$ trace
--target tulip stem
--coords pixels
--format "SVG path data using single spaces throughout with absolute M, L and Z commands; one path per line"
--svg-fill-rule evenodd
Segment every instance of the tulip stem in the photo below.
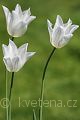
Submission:
M 33 120 L 37 120 L 36 114 L 34 108 L 33 111 Z
M 7 87 L 8 89 L 7 77 L 7 71 L 5 67 L 5 74 L 6 86 L 6 120 L 8 120 L 8 90 Z
M 7 112 L 8 116 L 8 120 L 11 120 L 11 97 L 13 84 L 14 74 L 14 72 L 12 72 L 11 81 L 10 89 L 9 98 L 9 103 L 8 114 Z M 11 37 L 11 40 L 14 41 L 14 37 Z
M 43 71 L 42 79 L 41 92 L 40 107 L 40 109 L 39 113 L 40 111 L 39 116 L 40 119 L 38 120 L 42 120 L 43 108 L 43 100 L 44 92 L 44 88 L 45 76 L 48 65 L 50 60 L 56 49 L 55 47 L 51 52 L 48 58 Z
M 9 98 L 9 104 L 8 115 L 10 119 L 11 109 L 11 98 L 13 85 L 14 76 L 14 72 L 12 72 L 11 81 L 10 89 Z
M 14 73 L 15 72 L 12 72 L 11 83 L 10 89 L 9 100 L 9 102 L 11 98 L 11 94 L 13 85 Z M 14 41 L 14 37 L 12 37 L 11 40 Z
M 14 41 L 14 37 L 12 37 L 11 40 Z
M 9 96 L 9 102 L 11 100 L 11 96 L 13 84 L 14 74 L 14 72 L 12 72 L 11 83 Z

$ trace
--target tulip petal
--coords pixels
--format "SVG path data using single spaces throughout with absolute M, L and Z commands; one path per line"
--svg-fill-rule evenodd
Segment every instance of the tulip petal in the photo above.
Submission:
M 20 62 L 22 66 L 25 64 L 26 60 L 26 55 L 27 51 L 28 43 L 25 44 L 18 48 L 18 53 L 20 57 Z
M 70 33 L 72 33 L 80 26 L 76 25 L 72 25 L 70 29 Z
M 16 53 L 17 51 L 17 47 L 13 41 L 9 39 L 9 48 L 13 50 L 14 52 L 14 49 Z
M 26 27 L 26 23 L 22 21 L 20 21 L 20 22 L 15 25 L 16 26 L 13 25 L 12 29 L 13 29 L 12 33 L 11 33 L 13 37 L 20 37 L 21 36 L 26 32 L 27 28 Z
M 8 12 L 9 14 L 9 9 L 7 7 L 3 6 L 2 5 L 6 18 L 7 18 Z
M 18 23 L 20 20 L 19 14 L 18 16 L 17 13 L 14 11 L 12 11 L 12 20 L 14 25 Z
M 65 35 L 58 43 L 58 44 L 59 47 L 57 48 L 61 48 L 65 46 L 70 40 L 70 38 L 74 35 L 72 34 L 68 34 L 70 35 Z
M 9 40 L 9 45 L 8 46 L 9 50 L 9 54 L 11 59 L 18 54 L 17 46 L 15 44 L 12 40 Z
M 68 24 L 72 25 L 70 24 L 72 24 L 72 19 L 71 21 L 70 17 L 67 23 Z
M 58 28 L 55 28 L 53 32 L 51 41 L 50 41 L 53 46 L 58 47 L 60 46 L 58 45 L 59 41 L 63 38 L 64 32 L 62 28 L 60 27 L 56 27 Z
M 13 66 L 10 58 L 5 58 L 4 56 L 3 60 L 5 64 L 7 69 L 9 72 L 13 72 Z
M 26 26 L 30 25 L 28 24 L 31 23 L 35 18 L 36 20 L 36 16 L 30 16 L 26 21 Z
M 74 34 L 67 34 L 69 35 L 64 35 L 65 40 L 66 39 L 70 39 L 73 35 Z
M 8 8 L 4 6 L 2 6 L 4 11 L 5 17 L 6 17 L 7 29 L 9 29 L 9 27 L 11 20 L 11 14 Z M 10 27 L 11 27 L 11 26 L 10 25 Z
M 68 22 L 64 24 L 64 29 L 66 29 L 73 24 L 72 23 L 72 22 L 70 18 L 69 18 Z
M 22 12 L 21 7 L 18 3 L 15 8 L 15 12 L 19 15 L 22 16 Z
M 52 27 L 53 24 L 47 19 L 48 28 L 49 36 L 50 34 L 50 38 L 51 40 L 53 30 Z
M 19 57 L 15 57 L 12 59 L 13 71 L 18 72 L 21 66 L 19 61 Z
M 9 50 L 8 46 L 7 46 L 3 44 L 2 46 L 4 57 L 9 57 Z
M 37 52 L 27 52 L 26 55 L 26 60 L 28 60 Z
M 63 26 L 63 21 L 60 15 L 57 15 L 56 24 L 58 26 Z
M 36 18 L 36 16 L 30 16 L 31 14 L 30 8 L 27 10 L 23 11 L 23 20 L 28 24 Z
M 25 52 L 27 52 L 28 43 L 24 44 L 20 47 L 18 49 L 18 54 L 21 56 L 23 56 Z
M 9 9 L 7 7 L 3 6 L 2 5 L 3 8 L 6 19 L 7 22 L 8 16 L 10 13 Z
M 71 34 L 80 26 L 76 25 L 69 25 L 66 29 L 65 33 L 67 34 Z
M 23 16 L 25 17 L 29 17 L 31 14 L 30 8 L 27 10 L 23 11 Z

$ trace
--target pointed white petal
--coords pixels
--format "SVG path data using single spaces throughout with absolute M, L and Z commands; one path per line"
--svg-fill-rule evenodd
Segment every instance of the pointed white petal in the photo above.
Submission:
M 72 25 L 70 29 L 70 33 L 72 33 L 80 26 L 76 25 Z
M 23 15 L 26 16 L 30 16 L 31 14 L 30 8 L 27 10 L 23 11 Z
M 36 53 L 34 52 L 25 52 L 25 54 L 24 52 L 22 56 L 20 56 L 20 62 L 22 68 L 24 64 Z
M 51 40 L 52 32 L 53 32 L 52 25 L 53 25 L 47 18 L 48 29 L 50 37 Z
M 56 25 L 59 26 L 63 26 L 63 21 L 60 15 L 57 15 L 56 22 L 55 26 Z
M 12 25 L 11 20 L 11 14 L 8 8 L 4 6 L 2 6 L 5 14 L 7 26 L 8 34 L 10 30 L 8 29 L 11 29 L 11 23 Z
M 9 57 L 9 51 L 8 46 L 7 46 L 3 44 L 2 47 L 3 52 L 4 56 L 5 57 Z
M 15 8 L 15 12 L 19 15 L 22 16 L 22 12 L 21 7 L 18 3 Z
M 5 64 L 6 68 L 9 72 L 13 72 L 13 68 L 12 63 L 10 58 L 3 58 L 3 60 Z
M 8 16 L 10 12 L 8 8 L 4 6 L 2 6 L 3 8 L 6 19 L 7 22 Z
M 25 52 L 27 52 L 28 43 L 24 44 L 20 47 L 18 49 L 18 54 L 21 56 L 23 56 Z
M 12 48 L 12 49 L 17 51 L 17 47 L 13 41 L 9 39 L 9 47 Z
M 30 8 L 27 10 L 23 11 L 23 20 L 26 21 L 27 21 L 31 14 Z
M 72 22 L 72 21 L 69 17 L 68 24 L 70 24 L 71 26 Z
M 72 22 L 70 18 L 69 18 L 68 22 L 64 24 L 65 29 L 66 29 L 73 24 L 72 23 Z
M 23 66 L 25 64 L 26 60 L 26 54 L 28 46 L 28 43 L 25 44 L 18 48 L 18 54 L 20 57 L 20 65 Z
M 30 25 L 28 24 L 31 23 L 35 18 L 36 20 L 36 16 L 30 16 L 26 21 L 26 26 Z
M 37 52 L 27 52 L 26 55 L 26 60 L 28 60 Z
M 68 25 L 65 31 L 65 34 L 71 34 L 80 26 L 76 25 Z
M 13 19 L 11 14 L 8 15 L 7 24 L 7 28 L 8 34 L 12 36 L 12 31 Z
M 9 46 L 8 44 L 9 50 L 9 54 L 11 59 L 18 54 L 17 46 L 15 44 L 12 40 L 9 40 Z

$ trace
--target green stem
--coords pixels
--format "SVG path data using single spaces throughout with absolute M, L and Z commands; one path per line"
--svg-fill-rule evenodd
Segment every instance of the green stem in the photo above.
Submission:
M 11 83 L 9 96 L 9 102 L 11 99 L 11 94 L 13 85 L 14 73 L 13 71 L 12 74 Z M 14 37 L 12 37 L 11 40 L 14 41 Z
M 9 120 L 9 116 L 7 115 L 9 115 L 8 111 L 9 113 L 8 101 L 8 88 L 7 75 L 7 71 L 5 66 L 5 74 L 6 86 L 6 120 Z M 14 37 L 11 37 L 11 40 L 14 41 Z
M 13 84 L 14 76 L 14 72 L 12 72 L 11 83 L 9 96 L 9 101 L 11 101 L 11 97 Z
M 34 108 L 33 111 L 33 120 L 37 120 L 36 114 Z
M 12 37 L 11 40 L 14 41 L 14 37 Z
M 40 106 L 40 117 L 39 115 L 40 120 L 42 120 L 42 116 L 43 108 L 43 100 L 44 92 L 44 88 L 45 76 L 48 65 L 50 60 L 56 49 L 55 47 L 51 52 L 48 58 L 43 71 L 42 79 L 41 92 L 41 97 L 40 101 L 41 99 Z
M 10 106 L 9 113 L 9 120 L 11 120 L 11 103 L 10 105 L 9 108 Z
M 13 84 L 14 74 L 14 72 L 12 72 L 11 83 L 9 96 L 9 102 L 10 104 L 8 110 L 8 116 L 9 120 L 11 120 L 11 97 Z M 14 41 L 14 37 L 11 37 L 11 40 Z
M 9 100 L 10 106 L 9 104 L 8 115 L 10 119 L 11 113 L 11 108 L 10 110 L 11 106 L 11 98 L 13 85 L 14 76 L 14 72 L 12 72 L 11 83 L 10 87 Z
M 8 120 L 8 90 L 7 87 L 8 89 L 7 77 L 7 72 L 5 67 L 5 74 L 6 86 L 6 120 Z

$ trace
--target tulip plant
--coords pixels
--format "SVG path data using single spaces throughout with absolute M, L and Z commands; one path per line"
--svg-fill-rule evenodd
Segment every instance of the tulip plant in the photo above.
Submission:
M 40 116 L 40 120 L 42 120 L 42 105 L 43 101 L 44 89 L 45 75 L 48 65 L 49 62 L 52 56 L 57 48 L 61 48 L 65 46 L 69 41 L 70 39 L 73 35 L 72 33 L 80 26 L 76 25 L 72 25 L 72 21 L 69 19 L 67 23 L 64 24 L 62 19 L 58 14 L 55 25 L 54 24 L 54 28 L 53 29 L 53 25 L 48 19 L 47 21 L 48 25 L 48 29 L 50 37 L 50 41 L 53 47 L 54 47 L 49 56 L 45 65 L 42 78 L 41 94 L 41 98 L 42 102 L 41 101 Z
M 21 37 L 27 31 L 28 27 L 28 25 L 37 17 L 31 15 L 30 8 L 28 10 L 22 11 L 21 7 L 18 3 L 15 8 L 11 13 L 8 8 L 4 6 L 2 6 L 5 15 L 7 27 L 7 30 L 8 34 L 12 37 L 9 40 L 9 44 L 8 46 L 4 44 L 2 46 L 3 53 L 4 57 L 3 56 L 3 61 L 6 67 L 5 68 L 6 89 L 6 99 L 9 99 L 10 104 L 9 107 L 6 108 L 6 120 L 11 120 L 11 98 L 13 85 L 14 79 L 14 74 L 20 70 L 24 65 L 35 53 L 36 52 L 28 52 L 27 47 L 28 49 L 28 43 L 26 43 L 22 45 L 18 48 L 14 42 L 15 37 Z M 69 41 L 72 36 L 73 36 L 73 32 L 80 26 L 76 25 L 72 25 L 72 21 L 69 19 L 67 23 L 64 24 L 62 18 L 58 15 L 56 19 L 56 22 L 53 28 L 53 24 L 48 20 L 47 21 L 49 34 L 50 36 L 50 43 L 52 44 L 53 48 L 48 58 L 44 67 L 42 78 L 41 92 L 41 96 L 40 97 L 41 101 L 39 111 L 39 115 L 37 118 L 35 111 L 34 109 L 33 111 L 33 120 L 43 120 L 43 106 L 44 92 L 45 76 L 48 65 L 49 62 L 52 56 L 53 55 L 54 55 L 56 49 L 64 47 Z M 8 86 L 8 84 L 6 72 L 8 71 L 12 73 L 11 82 L 11 84 L 10 89 L 8 94 L 7 84 Z M 6 104 L 8 104 L 7 101 Z
M 15 72 L 18 72 L 24 65 L 35 53 L 36 52 L 27 52 L 28 44 L 28 43 L 22 45 L 21 47 L 17 48 L 17 47 L 14 42 L 14 38 L 17 37 L 21 37 L 27 30 L 27 28 L 30 22 L 34 20 L 36 18 L 35 16 L 31 16 L 30 7 L 29 9 L 22 12 L 21 7 L 18 3 L 15 8 L 16 9 L 12 11 L 12 12 L 11 14 L 8 8 L 4 6 L 2 6 L 3 8 L 6 19 L 7 27 L 8 34 L 13 38 L 11 39 L 9 39 L 9 44 L 8 46 L 3 44 L 2 46 L 3 52 L 3 56 L 4 54 L 3 60 L 7 70 L 12 73 L 11 81 L 10 92 L 8 97 L 7 82 L 6 73 L 5 71 L 6 85 L 6 99 L 8 99 L 9 99 L 9 102 L 10 104 L 8 108 L 6 108 L 6 116 L 7 120 L 11 120 L 11 104 L 10 100 L 11 102 L 11 97 L 13 84 L 14 76 Z M 6 104 L 7 104 L 7 100 L 6 100 Z

